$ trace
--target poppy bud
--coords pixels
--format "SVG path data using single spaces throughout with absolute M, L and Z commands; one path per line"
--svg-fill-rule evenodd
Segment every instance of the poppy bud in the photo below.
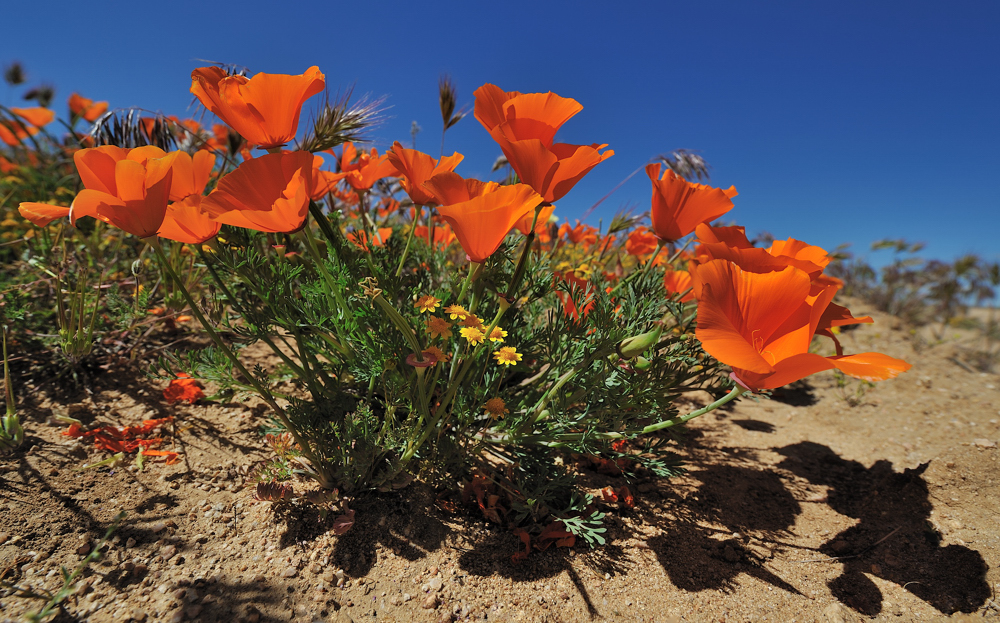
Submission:
M 631 359 L 637 357 L 658 343 L 662 332 L 662 325 L 658 325 L 652 330 L 634 337 L 628 338 L 619 343 L 616 349 L 619 355 L 624 359 Z

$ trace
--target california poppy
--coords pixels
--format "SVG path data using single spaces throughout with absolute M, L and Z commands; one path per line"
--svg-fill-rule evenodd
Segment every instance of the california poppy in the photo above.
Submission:
M 912 367 L 905 362 L 879 353 L 862 353 L 857 355 L 825 357 L 809 352 L 809 347 L 818 325 L 837 288 L 833 286 L 825 288 L 817 295 L 811 295 L 812 281 L 807 273 L 793 266 L 788 266 L 781 270 L 761 273 L 751 272 L 728 260 L 711 260 L 692 269 L 694 288 L 699 302 L 696 335 L 708 353 L 733 368 L 734 375 L 742 385 L 752 390 L 774 389 L 823 370 L 837 368 L 849 375 L 871 381 L 891 378 Z
M 141 238 L 155 236 L 165 218 L 173 172 L 166 158 L 151 158 L 141 162 L 126 158 L 113 163 L 113 178 L 102 180 L 103 190 L 87 188 L 79 192 L 71 205 L 70 218 L 73 222 L 83 216 L 91 216 Z
M 108 101 L 94 102 L 91 99 L 85 98 L 76 93 L 72 93 L 69 98 L 68 103 L 71 114 L 71 117 L 80 118 L 92 123 L 108 110 Z
M 563 223 L 560 227 L 558 232 L 560 237 L 566 237 L 572 244 L 581 244 L 585 246 L 593 245 L 597 240 L 598 230 L 577 220 L 576 225 L 572 227 L 567 223 Z
M 462 154 L 454 153 L 450 156 L 444 157 L 439 160 L 414 149 L 405 149 L 397 140 L 386 154 L 389 161 L 396 170 L 395 174 L 401 177 L 402 186 L 415 205 L 427 205 L 435 203 L 434 196 L 421 185 L 435 175 L 447 171 L 453 171 L 464 158 Z
M 252 144 L 268 149 L 284 145 L 295 136 L 298 128 L 300 112 L 305 100 L 323 90 L 325 86 L 325 77 L 316 66 L 310 68 L 302 75 L 269 74 L 259 73 L 250 78 L 238 75 L 227 75 L 223 69 L 212 66 L 193 70 L 191 91 L 205 106 Z
M 70 208 L 43 203 L 23 202 L 19 205 L 19 211 L 20 215 L 37 226 L 42 227 L 46 226 L 55 220 L 69 215 Z
M 647 165 L 646 172 L 652 183 L 652 204 L 651 213 L 652 229 L 662 240 L 675 241 L 693 232 L 699 224 L 711 221 L 730 211 L 734 206 L 731 198 L 737 195 L 735 187 L 724 190 L 700 184 L 689 182 L 678 176 L 669 168 L 660 176 L 662 165 L 657 163 Z
M 680 300 L 680 302 L 687 302 L 696 298 L 692 289 L 692 278 L 690 272 L 683 270 L 666 270 L 664 277 L 664 287 L 667 292 L 671 294 L 678 294 L 685 293 Z
M 221 179 L 216 189 L 201 201 L 201 208 L 213 219 L 221 223 L 267 232 L 293 232 L 299 230 L 305 221 L 309 206 L 313 167 L 313 155 L 305 151 L 271 153 L 247 161 Z
M 535 225 L 536 236 L 543 232 L 547 233 L 548 223 L 555 209 L 555 205 L 545 205 L 540 209 L 536 220 L 533 210 L 527 214 L 515 223 L 515 227 L 524 235 L 529 235 L 533 220 Z M 542 242 L 547 242 L 547 240 L 542 240 Z
M 379 155 L 377 149 L 373 148 L 368 152 L 358 151 L 350 141 L 343 144 L 340 160 L 341 172 L 333 175 L 344 179 L 355 191 L 362 191 L 370 189 L 378 180 L 396 174 L 396 168 L 389 159 L 387 154 Z
M 441 224 L 434 227 L 433 235 L 435 246 L 440 250 L 446 249 L 450 244 L 456 240 L 455 234 L 447 224 Z M 430 247 L 430 232 L 428 226 L 416 226 L 414 233 L 416 237 L 426 242 Z
M 542 200 L 540 195 L 524 184 L 502 186 L 494 182 L 483 182 L 472 179 L 465 179 L 452 172 L 443 172 L 424 183 L 424 188 L 431 192 L 439 203 L 438 212 L 451 226 L 463 248 L 473 262 L 480 263 L 494 253 L 515 223 L 538 206 Z
M 598 164 L 614 154 L 613 150 L 600 151 L 607 144 L 575 145 L 553 142 L 555 134 L 562 124 L 583 108 L 577 101 L 550 93 L 533 93 L 505 92 L 495 85 L 486 84 L 475 91 L 475 116 L 500 146 L 511 166 L 523 182 L 536 190 L 550 204 L 563 197 L 585 175 Z
M 625 249 L 629 255 L 642 256 L 653 253 L 657 249 L 658 243 L 658 237 L 646 228 L 637 228 L 630 233 L 626 241 Z
M 0 140 L 11 146 L 19 145 L 22 140 L 37 133 L 39 129 L 54 120 L 55 114 L 52 110 L 41 107 L 23 108 L 14 107 L 7 109 L 16 117 L 12 119 L 5 119 L 0 116 Z
M 357 247 L 362 250 L 367 251 L 369 244 L 376 247 L 380 247 L 384 246 L 386 240 L 391 236 L 393 231 L 391 227 L 379 227 L 377 236 L 369 236 L 367 232 L 359 229 L 345 234 L 345 237 Z

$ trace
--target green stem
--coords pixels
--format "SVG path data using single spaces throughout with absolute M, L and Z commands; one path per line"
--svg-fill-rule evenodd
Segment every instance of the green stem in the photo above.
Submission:
M 416 224 L 422 209 L 422 206 L 416 205 L 414 207 L 416 211 L 413 218 L 409 234 L 395 274 L 397 278 L 401 276 L 408 253 L 413 239 L 415 235 Z M 434 241 L 430 241 L 432 246 Z

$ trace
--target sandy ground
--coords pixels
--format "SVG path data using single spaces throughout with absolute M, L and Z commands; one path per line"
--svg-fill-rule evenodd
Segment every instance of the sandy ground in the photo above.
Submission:
M 256 428 L 265 421 L 263 410 L 240 404 L 167 405 L 162 398 L 163 383 L 117 372 L 97 377 L 93 393 L 72 401 L 52 399 L 44 387 L 25 392 L 23 410 L 30 439 L 20 453 L 0 458 L 0 578 L 23 588 L 57 590 L 60 565 L 74 568 L 122 508 L 129 513 L 100 560 L 89 568 L 58 620 L 70 621 L 616 621 L 924 621 L 999 617 L 1000 549 L 1000 376 L 975 372 L 955 361 L 974 338 L 953 331 L 936 346 L 876 313 L 877 323 L 843 335 L 847 352 L 877 350 L 914 363 L 909 373 L 856 396 L 857 383 L 839 390 L 832 374 L 820 374 L 764 400 L 743 399 L 733 408 L 694 420 L 682 445 L 689 473 L 676 479 L 633 481 L 636 509 L 609 508 L 609 544 L 601 548 L 549 549 L 514 565 L 517 537 L 469 513 L 450 514 L 434 503 L 435 492 L 419 482 L 402 491 L 357 500 L 357 524 L 339 538 L 313 511 L 277 511 L 242 487 L 241 470 L 267 455 Z M 170 444 L 184 456 L 176 465 L 75 470 L 104 456 L 60 434 L 66 427 L 49 419 L 56 412 L 93 422 L 124 425 L 155 417 L 176 416 Z M 0 588 L 0 619 L 13 621 L 42 603 Z M 626 484 L 621 479 L 585 471 L 580 478 L 595 489 Z

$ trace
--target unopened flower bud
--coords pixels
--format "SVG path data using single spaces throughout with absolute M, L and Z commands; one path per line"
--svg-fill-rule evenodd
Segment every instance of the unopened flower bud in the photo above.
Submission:
M 631 359 L 639 356 L 658 343 L 662 332 L 662 326 L 658 324 L 654 329 L 645 333 L 624 340 L 618 344 L 617 349 L 618 354 L 624 359 Z

